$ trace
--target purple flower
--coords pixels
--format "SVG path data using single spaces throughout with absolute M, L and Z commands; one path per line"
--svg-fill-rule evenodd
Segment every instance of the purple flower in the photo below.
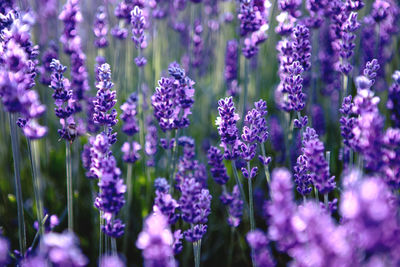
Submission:
M 286 251 L 294 245 L 296 241 L 291 225 L 291 217 L 295 211 L 296 207 L 293 197 L 293 192 L 292 194 L 293 187 L 291 175 L 289 171 L 283 168 L 279 169 L 275 169 L 272 174 L 272 178 L 270 187 L 271 197 L 271 201 L 265 204 L 266 215 L 270 218 L 268 219 L 269 225 L 268 236 L 270 240 L 277 242 L 277 246 L 280 251 Z
M 185 239 L 189 242 L 195 242 L 199 240 L 203 237 L 207 230 L 207 225 L 201 224 L 197 225 L 196 224 L 193 228 L 189 229 L 184 232 Z
M 348 75 L 352 69 L 352 67 L 350 63 L 350 59 L 354 52 L 355 45 L 354 42 L 356 36 L 354 33 L 360 26 L 357 20 L 357 12 L 351 12 L 348 16 L 347 20 L 343 24 L 341 27 L 341 39 L 338 43 L 338 48 L 341 61 L 339 64 L 339 69 L 344 75 Z
M 147 46 L 144 33 L 145 19 L 143 14 L 143 10 L 138 6 L 135 6 L 131 12 L 132 36 L 133 34 L 132 39 L 135 43 L 136 47 L 140 51 Z M 146 59 L 140 55 L 141 51 L 140 53 L 139 51 L 139 56 L 135 59 L 135 63 L 140 67 L 144 66 L 146 63 Z
M 300 0 L 279 0 L 279 7 L 282 11 L 286 11 L 287 12 L 292 16 L 296 18 L 300 16 L 301 14 L 301 10 L 300 12 L 299 8 L 301 5 L 302 1 Z
M 137 97 L 136 93 L 132 93 L 124 104 L 120 107 L 122 112 L 121 117 L 124 123 L 122 129 L 123 132 L 129 136 L 133 136 L 135 134 L 139 132 L 139 128 L 136 116 L 137 116 Z
M 160 213 L 153 213 L 146 218 L 142 232 L 140 233 L 136 242 L 136 246 L 143 251 L 142 253 L 144 260 L 144 266 L 149 267 L 163 266 L 170 267 L 176 267 L 172 246 L 173 242 L 173 236 L 168 226 L 167 218 Z
M 125 267 L 126 265 L 125 263 L 119 256 L 115 255 L 103 255 L 100 260 L 99 265 L 99 267 Z
M 157 135 L 157 128 L 151 123 L 146 127 L 147 131 L 145 138 L 145 152 L 147 156 L 147 160 L 146 165 L 150 167 L 155 165 L 155 154 L 157 153 L 157 149 L 158 143 L 157 145 L 158 140 Z
M 303 154 L 307 160 L 306 166 L 308 171 L 309 171 L 311 180 L 315 187 L 323 194 L 328 193 L 335 188 L 335 176 L 330 176 L 329 169 L 329 165 L 325 158 L 324 147 L 323 143 L 318 139 L 318 136 L 313 128 L 307 127 L 303 135 L 303 140 L 302 142 L 303 146 L 302 150 Z
M 228 160 L 232 160 L 236 159 L 239 155 L 239 147 L 241 143 L 239 139 L 239 132 L 237 128 L 236 124 L 239 119 L 239 115 L 235 111 L 234 103 L 232 97 L 218 100 L 218 105 L 219 117 L 217 117 L 216 124 L 218 127 L 218 131 L 221 138 L 221 145 L 224 149 L 224 158 Z
M 297 186 L 297 190 L 300 194 L 304 196 L 308 194 L 312 191 L 311 184 L 312 186 L 311 176 L 308 172 L 308 160 L 307 156 L 303 155 L 300 155 L 297 159 L 296 166 L 295 164 L 294 171 L 294 180 Z
M 232 190 L 232 194 L 226 193 L 225 193 L 221 196 L 221 200 L 223 204 L 228 206 L 229 217 L 227 219 L 228 225 L 232 227 L 238 227 L 240 223 L 241 219 L 243 215 L 243 202 L 241 198 L 239 189 L 237 185 L 235 185 Z
M 35 256 L 31 256 L 27 258 L 22 262 L 22 266 L 30 267 L 37 266 L 44 266 L 49 263 L 55 266 L 67 266 L 76 267 L 85 266 L 88 264 L 88 260 L 86 256 L 82 253 L 78 245 L 79 243 L 77 237 L 72 233 L 67 231 L 60 234 L 52 232 L 44 235 L 41 240 Z M 41 265 L 34 265 L 39 264 Z
M 95 39 L 94 43 L 97 48 L 104 48 L 108 46 L 107 33 L 108 32 L 107 17 L 104 6 L 99 6 L 97 10 L 96 16 L 93 29 L 95 37 Z
M 121 148 L 121 150 L 123 153 L 123 160 L 128 163 L 134 163 L 140 159 L 140 155 L 139 152 L 141 149 L 141 145 L 137 142 L 133 141 L 132 143 L 126 142 L 125 142 Z
M 286 108 L 287 111 L 300 111 L 304 108 L 306 95 L 302 92 L 303 86 L 303 80 L 301 76 L 304 70 L 298 61 L 294 61 L 292 65 L 288 68 L 288 72 L 289 76 L 286 77 L 283 86 L 282 93 L 287 93 L 288 97 Z
M 293 40 L 294 60 L 299 61 L 299 62 L 303 68 L 304 72 L 310 69 L 311 65 L 311 51 L 310 32 L 308 28 L 306 26 L 302 25 L 297 25 L 293 30 Z
M 9 249 L 9 241 L 5 238 L 2 236 L 0 236 L 0 265 L 6 266 L 8 264 L 9 260 L 9 255 L 8 257 Z
M 121 237 L 124 233 L 125 226 L 120 219 L 114 219 L 116 220 L 111 219 L 107 219 L 106 222 L 106 224 L 101 226 L 101 230 L 107 235 L 110 237 L 117 238 Z
M 203 27 L 200 20 L 195 20 L 194 23 L 193 35 L 192 40 L 193 45 L 192 52 L 191 65 L 195 68 L 196 68 L 200 67 L 204 60 L 204 42 L 201 35 L 203 32 Z
M 158 178 L 155 182 L 156 191 L 155 193 L 156 195 L 154 201 L 154 207 L 156 207 L 158 211 L 162 213 L 168 219 L 168 223 L 171 225 L 177 223 L 175 222 L 179 219 L 179 215 L 177 212 L 179 205 L 177 201 L 173 198 L 171 194 L 168 193 L 169 189 L 169 185 L 165 179 L 163 178 Z
M 114 85 L 111 79 L 111 73 L 110 66 L 106 63 L 98 67 L 98 81 L 96 85 L 98 92 L 97 90 L 96 98 L 93 103 L 95 111 L 93 115 L 93 120 L 96 124 L 105 126 L 110 127 L 114 126 L 118 120 L 116 119 L 117 113 L 115 109 L 112 109 L 116 102 L 116 92 L 111 90 Z M 110 114 L 108 112 L 111 110 Z
M 226 168 L 223 162 L 223 156 L 219 149 L 215 147 L 211 146 L 208 151 L 207 156 L 208 160 L 208 164 L 211 166 L 210 171 L 215 182 L 221 185 L 222 185 L 226 184 L 229 179 Z
M 211 196 L 208 190 L 203 188 L 202 185 L 193 178 L 185 179 L 180 187 L 181 191 L 181 196 L 178 202 L 179 204 L 182 215 L 182 219 L 186 222 L 193 224 L 203 224 L 207 223 L 209 215 L 211 211 L 210 207 L 211 203 Z
M 49 86 L 51 82 L 51 74 L 52 70 L 50 65 L 53 59 L 57 59 L 58 57 L 58 47 L 56 43 L 52 41 L 51 41 L 47 49 L 43 54 L 42 59 L 41 57 L 42 65 L 39 69 L 40 75 L 40 82 L 45 85 Z
M 355 120 L 353 117 L 351 117 L 353 105 L 352 100 L 352 96 L 350 95 L 346 97 L 344 97 L 341 109 L 339 111 L 341 112 L 342 116 L 340 119 L 341 129 L 341 134 L 343 138 L 343 143 L 348 147 L 350 147 L 354 135 L 352 132 L 354 126 Z
M 319 105 L 318 104 L 314 104 L 311 109 L 312 117 L 312 127 L 316 130 L 317 134 L 321 136 L 325 134 L 326 127 L 325 122 L 324 112 L 323 108 Z
M 247 241 L 254 252 L 255 263 L 257 267 L 270 267 L 275 266 L 275 263 L 272 257 L 268 248 L 268 240 L 267 235 L 262 232 L 262 231 L 257 229 L 248 233 L 247 233 L 246 237 Z
M 394 81 L 392 85 L 390 87 L 388 91 L 388 98 L 386 106 L 391 112 L 391 119 L 395 127 L 400 127 L 400 70 L 399 72 L 398 70 L 393 73 L 392 77 Z
M 389 14 L 390 5 L 388 1 L 384 0 L 379 0 L 375 1 L 372 7 L 371 14 L 374 20 L 378 23 L 386 19 L 386 18 Z
M 181 230 L 179 229 L 173 233 L 174 238 L 174 242 L 172 246 L 173 246 L 174 255 L 176 255 L 180 253 L 183 249 L 183 245 L 182 241 L 183 235 Z
M 236 40 L 231 40 L 227 42 L 226 46 L 225 61 L 225 65 L 224 76 L 227 83 L 228 84 L 237 79 L 238 57 L 238 44 Z
M 262 22 L 262 21 L 258 12 L 255 12 L 253 5 L 253 1 L 243 0 L 244 1 L 240 1 L 240 12 L 239 10 L 238 18 L 240 22 L 240 34 L 241 36 L 245 36 L 249 33 L 257 31 L 261 26 Z
M 178 64 L 174 63 L 170 65 L 169 72 L 172 77 L 170 78 L 166 78 L 162 77 L 158 82 L 158 86 L 155 93 L 151 98 L 154 111 L 154 117 L 158 120 L 160 127 L 163 131 L 188 127 L 190 123 L 188 117 L 191 113 L 191 108 L 194 102 L 193 98 L 194 94 L 194 87 L 193 89 L 194 82 L 186 75 L 184 69 L 183 71 Z

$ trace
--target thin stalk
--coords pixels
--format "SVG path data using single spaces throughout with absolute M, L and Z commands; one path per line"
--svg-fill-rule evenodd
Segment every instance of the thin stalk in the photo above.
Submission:
M 324 194 L 324 203 L 327 210 L 328 208 L 328 193 Z
M 249 214 L 250 226 L 250 230 L 253 231 L 255 230 L 254 209 L 253 198 L 252 179 L 253 178 L 249 177 L 248 180 L 248 184 L 249 202 Z M 252 263 L 253 267 L 257 266 L 255 264 L 254 250 L 252 247 L 251 252 Z M 247 162 L 247 170 L 250 176 L 250 174 L 251 170 L 250 163 L 251 162 Z
M 117 255 L 117 248 L 116 239 L 111 237 L 111 243 L 112 255 Z
M 264 166 L 264 170 L 267 182 L 267 185 L 269 189 L 270 181 L 270 174 L 268 165 Z M 265 159 L 266 156 L 264 144 L 263 142 L 261 145 L 261 149 L 262 155 Z
M 233 227 L 231 227 L 230 236 L 230 241 L 229 246 L 228 267 L 231 267 L 232 263 L 233 248 L 235 247 L 233 247 L 234 243 L 233 240 L 234 236 L 234 232 L 235 228 Z
M 123 249 L 125 256 L 127 252 L 129 234 L 130 224 L 130 220 L 129 216 L 131 208 L 132 196 L 132 164 L 128 163 L 127 170 L 127 179 L 126 183 L 127 189 L 127 205 L 125 211 L 126 228 L 127 230 L 124 236 L 123 245 Z
M 103 254 L 103 237 L 102 226 L 103 224 L 102 211 L 100 211 L 99 216 L 99 258 L 98 256 L 99 260 Z
M 343 86 L 342 84 L 343 90 L 343 92 L 344 96 L 343 94 L 342 98 L 346 96 L 347 95 L 348 85 L 348 77 L 347 75 L 343 75 Z
M 43 217 L 43 205 L 41 185 L 41 179 L 39 173 L 39 161 L 38 163 L 39 155 L 39 151 L 37 147 L 37 140 L 31 141 L 31 140 L 27 138 L 27 140 L 29 155 L 32 171 L 32 177 L 33 183 L 36 208 L 37 221 L 38 221 L 39 225 L 39 234 L 42 235 L 44 234 L 44 226 L 41 224 L 39 222 L 41 222 Z
M 235 162 L 233 159 L 231 162 L 232 163 L 232 167 L 236 183 L 238 186 L 240 193 L 242 199 L 246 210 L 249 214 L 249 207 L 247 202 L 246 199 L 242 184 L 240 181 Z
M 73 232 L 73 220 L 74 222 L 73 215 L 73 195 L 72 174 L 72 166 L 71 149 L 71 145 L 67 140 L 66 145 L 66 163 L 67 193 L 67 199 L 68 219 L 68 230 L 72 232 Z
M 172 153 L 172 177 L 176 176 L 175 175 L 176 168 L 177 162 L 177 157 L 178 149 L 177 145 L 178 137 L 178 131 L 177 129 L 175 130 L 174 145 Z
M 244 64 L 244 88 L 242 98 L 242 105 L 241 130 L 243 127 L 243 125 L 246 112 L 246 108 L 248 91 L 248 75 L 249 77 L 248 70 L 248 61 L 249 60 L 245 59 Z
M 11 134 L 12 149 L 14 166 L 14 176 L 16 195 L 17 204 L 18 224 L 19 247 L 22 255 L 24 255 L 26 250 L 26 233 L 24 217 L 23 204 L 22 191 L 20 175 L 20 163 L 19 144 L 18 135 L 16 127 L 16 122 L 15 115 L 8 113 L 9 117 L 9 121 Z

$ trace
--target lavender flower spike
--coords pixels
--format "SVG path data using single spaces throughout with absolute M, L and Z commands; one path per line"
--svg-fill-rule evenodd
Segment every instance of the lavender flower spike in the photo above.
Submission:
M 143 10 L 137 6 L 135 6 L 131 13 L 132 35 L 132 39 L 135 43 L 136 47 L 139 51 L 139 56 L 135 58 L 135 62 L 138 67 L 142 67 L 146 65 L 147 61 L 145 57 L 141 56 L 141 50 L 145 48 L 147 46 L 144 33 L 145 21 Z
M 142 253 L 144 260 L 144 266 L 147 267 L 157 267 L 157 266 L 174 267 L 176 266 L 172 247 L 173 241 L 173 236 L 168 226 L 167 218 L 160 213 L 155 212 L 157 213 L 153 213 L 146 218 L 142 232 L 140 233 L 136 242 L 136 246 L 143 251 Z

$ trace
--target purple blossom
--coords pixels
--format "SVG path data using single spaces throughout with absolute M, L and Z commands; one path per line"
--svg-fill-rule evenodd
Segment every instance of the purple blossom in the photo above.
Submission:
M 145 146 L 144 150 L 147 156 L 147 160 L 146 164 L 148 167 L 155 166 L 155 155 L 157 152 L 157 145 L 158 147 L 157 140 L 158 142 L 157 133 L 157 128 L 151 123 L 146 127 L 147 131 L 145 138 Z
M 232 81 L 237 80 L 238 56 L 238 44 L 236 40 L 231 40 L 226 43 L 225 63 L 224 76 L 229 88 L 229 85 Z
M 392 85 L 390 87 L 388 91 L 388 98 L 386 106 L 391 112 L 391 122 L 392 120 L 394 126 L 399 127 L 400 127 L 400 71 L 395 71 L 392 76 L 392 77 L 394 81 Z
M 172 225 L 176 223 L 176 222 L 179 218 L 179 214 L 177 212 L 179 205 L 177 201 L 173 198 L 171 194 L 168 193 L 170 187 L 168 183 L 165 178 L 157 178 L 154 183 L 156 190 L 155 194 L 156 194 L 154 201 L 154 206 L 158 208 L 156 209 L 163 214 L 168 219 L 168 223 Z
M 140 233 L 136 242 L 136 246 L 143 251 L 142 253 L 144 260 L 144 266 L 149 267 L 163 266 L 170 267 L 175 267 L 176 265 L 173 255 L 173 251 L 172 247 L 173 241 L 173 236 L 170 230 L 168 225 L 167 218 L 160 213 L 152 213 L 145 220 L 142 232 Z
M 103 255 L 100 260 L 99 263 L 99 267 L 124 267 L 126 266 L 125 263 L 119 256 L 115 255 Z
M 228 160 L 232 160 L 236 159 L 239 155 L 239 146 L 241 145 L 241 141 L 239 139 L 239 131 L 237 128 L 236 124 L 239 119 L 239 115 L 235 111 L 234 103 L 232 97 L 218 100 L 218 105 L 219 117 L 217 117 L 216 124 L 218 127 L 218 131 L 221 138 L 221 145 L 224 149 L 224 158 Z
M 243 202 L 241 198 L 239 189 L 237 185 L 235 185 L 232 190 L 232 194 L 226 193 L 225 193 L 221 196 L 221 200 L 223 204 L 228 206 L 228 211 L 229 215 L 227 219 L 228 225 L 232 227 L 238 227 L 240 223 L 241 219 L 243 215 Z
M 268 248 L 268 239 L 267 235 L 262 232 L 263 231 L 257 229 L 248 233 L 247 233 L 246 237 L 247 241 L 254 252 L 255 263 L 257 267 L 270 267 L 275 266 L 275 263 Z
M 292 36 L 293 40 L 293 42 L 294 60 L 299 61 L 299 62 L 303 68 L 304 72 L 310 69 L 311 65 L 311 51 L 310 32 L 308 28 L 306 26 L 302 25 L 297 25 L 293 30 Z
M 183 245 L 182 241 L 183 237 L 182 231 L 179 229 L 175 231 L 174 232 L 173 234 L 174 238 L 174 242 L 172 246 L 173 246 L 174 255 L 176 255 L 180 253 L 183 249 Z
M 121 116 L 120 116 L 124 123 L 122 127 L 122 131 L 129 136 L 133 136 L 135 134 L 139 132 L 139 128 L 137 120 L 137 95 L 134 91 L 129 97 L 125 103 L 120 106 L 122 112 Z
M 302 1 L 300 0 L 279 0 L 279 7 L 282 11 L 286 11 L 287 12 L 292 16 L 296 18 L 300 16 L 301 15 L 301 11 L 299 9 L 301 5 Z
M 9 255 L 8 257 L 9 249 L 9 242 L 7 239 L 2 236 L 0 236 L 0 265 L 4 265 L 5 266 L 8 264 L 9 260 Z
M 163 131 L 188 127 L 190 123 L 188 117 L 191 113 L 191 107 L 194 102 L 193 98 L 194 94 L 194 87 L 193 89 L 194 82 L 186 75 L 184 69 L 183 71 L 178 64 L 174 63 L 169 67 L 169 72 L 172 77 L 168 78 L 162 77 L 158 82 L 158 86 L 155 93 L 151 98 L 154 111 L 154 117 L 158 120 L 160 127 Z
M 126 142 L 125 142 L 121 148 L 121 150 L 123 153 L 123 160 L 128 163 L 134 163 L 140 159 L 140 156 L 139 151 L 141 150 L 141 146 L 138 142 L 134 141 L 132 143 Z
M 339 110 L 342 115 L 340 119 L 340 124 L 341 134 L 343 138 L 343 143 L 348 147 L 350 147 L 354 135 L 352 132 L 354 126 L 355 120 L 355 118 L 351 117 L 353 105 L 352 100 L 352 96 L 350 95 L 346 97 L 344 97 L 341 109 Z
M 348 75 L 352 68 L 350 61 L 351 57 L 354 53 L 355 44 L 354 43 L 356 36 L 354 33 L 360 26 L 357 20 L 357 12 L 351 12 L 348 16 L 347 20 L 344 23 L 341 28 L 341 39 L 338 44 L 338 48 L 340 57 L 342 61 L 339 64 L 339 69 L 344 75 Z
M 288 72 L 289 76 L 286 77 L 283 86 L 282 93 L 287 93 L 288 97 L 286 108 L 287 111 L 300 111 L 304 108 L 306 95 L 302 92 L 303 86 L 303 80 L 301 76 L 304 70 L 298 61 L 294 61 L 292 65 L 288 68 Z
M 97 90 L 96 98 L 93 103 L 94 107 L 93 122 L 99 125 L 110 127 L 114 126 L 118 120 L 116 119 L 117 113 L 115 109 L 112 109 L 116 102 L 116 92 L 112 90 L 114 85 L 111 79 L 111 72 L 109 64 L 105 63 L 98 67 L 98 81 L 96 85 L 98 92 Z M 112 111 L 109 113 L 107 112 Z
M 250 33 L 256 31 L 261 27 L 262 21 L 260 16 L 257 11 L 256 13 L 253 6 L 253 1 L 243 0 L 244 1 L 240 1 L 240 10 L 238 16 L 238 18 L 240 22 L 240 34 L 241 36 L 245 36 Z
M 207 218 L 211 211 L 210 207 L 211 203 L 211 196 L 208 190 L 201 187 L 203 186 L 193 178 L 185 179 L 180 187 L 181 191 L 181 196 L 178 202 L 179 204 L 182 215 L 182 219 L 186 222 L 194 224 L 203 224 L 207 223 L 208 219 Z
M 108 46 L 107 34 L 108 30 L 107 17 L 104 6 L 99 6 L 97 10 L 96 16 L 93 29 L 95 37 L 95 39 L 94 43 L 97 48 L 104 48 Z
M 308 172 L 308 160 L 307 156 L 303 155 L 300 155 L 297 159 L 296 166 L 295 164 L 294 171 L 294 180 L 297 186 L 297 190 L 300 194 L 304 196 L 308 194 L 312 191 L 312 189 L 311 184 L 312 186 L 311 176 Z
M 293 197 L 293 192 L 292 194 L 293 187 L 291 175 L 289 171 L 283 168 L 279 169 L 275 169 L 272 174 L 272 178 L 270 187 L 271 197 L 271 201 L 265 203 L 266 214 L 270 218 L 268 219 L 269 225 L 268 236 L 271 241 L 277 242 L 277 246 L 280 251 L 286 251 L 292 247 L 293 247 L 296 241 L 291 225 L 291 217 L 295 211 L 296 207 Z
M 40 82 L 45 85 L 49 86 L 51 82 L 51 74 L 52 70 L 50 66 L 51 63 L 53 59 L 57 59 L 58 57 L 58 47 L 56 43 L 52 41 L 51 41 L 47 49 L 43 54 L 42 59 L 41 57 L 42 65 L 39 69 L 40 75 Z
M 325 121 L 324 112 L 323 108 L 319 105 L 318 104 L 314 104 L 311 109 L 312 117 L 312 127 L 316 130 L 317 134 L 321 136 L 325 134 L 326 129 L 326 125 Z
M 324 148 L 324 144 L 318 139 L 318 136 L 313 128 L 307 127 L 303 135 L 303 139 L 302 143 L 303 145 L 302 151 L 307 160 L 306 166 L 310 174 L 311 181 L 318 190 L 323 194 L 328 193 L 335 188 L 335 176 L 330 176 L 329 169 L 329 165 L 325 158 Z
M 386 18 L 389 14 L 390 5 L 388 1 L 384 0 L 379 0 L 375 1 L 372 7 L 371 14 L 374 20 L 378 23 L 386 19 Z
M 139 6 L 135 6 L 131 12 L 132 35 L 132 40 L 134 41 L 136 48 L 140 51 L 146 47 L 147 46 L 144 33 L 145 20 L 144 16 L 143 11 Z M 139 57 L 135 58 L 135 63 L 140 67 L 144 66 L 146 63 L 146 59 L 140 55 L 141 52 L 139 52 Z
M 114 219 L 116 220 L 111 219 L 107 219 L 106 222 L 106 224 L 101 226 L 101 230 L 107 235 L 110 237 L 114 238 L 118 238 L 122 236 L 124 233 L 125 226 L 120 219 Z
M 184 232 L 184 236 L 187 241 L 193 243 L 199 240 L 203 237 L 207 230 L 208 226 L 203 224 L 199 224 L 197 225 L 196 225 L 192 228 L 189 229 Z
M 222 185 L 226 184 L 229 179 L 226 168 L 223 162 L 223 156 L 219 149 L 215 147 L 211 146 L 208 151 L 207 156 L 208 160 L 208 164 L 211 166 L 210 171 L 215 182 L 221 185 Z

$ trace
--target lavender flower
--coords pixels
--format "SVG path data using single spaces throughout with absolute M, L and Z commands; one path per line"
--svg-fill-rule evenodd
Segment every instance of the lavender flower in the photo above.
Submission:
M 115 255 L 105 255 L 103 256 L 102 256 L 99 263 L 99 267 L 124 267 L 126 266 L 125 263 L 119 256 Z
M 307 160 L 307 168 L 310 173 L 310 177 L 312 182 L 317 189 L 323 194 L 328 193 L 335 187 L 335 177 L 333 176 L 331 177 L 329 173 L 329 165 L 325 159 L 324 149 L 324 145 L 318 138 L 318 136 L 313 128 L 307 127 L 303 135 L 303 146 L 302 151 Z
M 339 111 L 341 112 L 342 116 L 340 120 L 341 127 L 341 134 L 343 138 L 343 143 L 348 147 L 350 147 L 354 135 L 352 132 L 354 126 L 355 120 L 353 117 L 350 117 L 352 113 L 352 109 L 354 104 L 352 102 L 352 96 L 350 95 L 343 99 L 342 107 Z
M 137 120 L 137 95 L 136 93 L 132 93 L 124 104 L 122 104 L 120 108 L 122 112 L 121 117 L 124 123 L 122 129 L 123 132 L 129 136 L 133 136 L 135 134 L 139 132 L 139 128 Z
M 272 174 L 272 178 L 270 187 L 271 197 L 271 201 L 265 204 L 266 215 L 269 215 L 269 226 L 268 235 L 270 240 L 277 242 L 277 246 L 280 251 L 286 251 L 292 247 L 296 241 L 291 225 L 291 217 L 294 212 L 296 207 L 294 203 L 292 190 L 293 188 L 291 176 L 288 170 L 283 168 L 279 169 L 275 169 Z
M 172 246 L 173 246 L 174 255 L 176 255 L 180 253 L 183 249 L 183 245 L 182 240 L 183 236 L 182 231 L 178 229 L 173 234 L 174 238 L 174 242 Z
M 145 19 L 143 14 L 143 10 L 137 6 L 135 6 L 131 12 L 132 35 L 132 40 L 133 40 L 135 44 L 137 49 L 139 49 L 139 56 L 135 58 L 135 62 L 138 67 L 140 67 L 144 66 L 147 62 L 146 58 L 142 56 L 141 55 L 141 50 L 145 48 L 147 46 L 144 33 Z
M 248 233 L 247 233 L 246 237 L 247 241 L 254 252 L 255 262 L 256 266 L 259 267 L 270 267 L 275 266 L 275 264 L 268 248 L 268 240 L 267 235 L 262 232 L 262 231 L 257 229 Z
M 303 155 L 300 155 L 297 159 L 296 166 L 295 164 L 294 171 L 294 180 L 297 186 L 297 190 L 301 195 L 305 196 L 311 192 L 312 191 L 311 184 L 312 186 L 311 176 L 308 172 L 308 160 L 307 156 Z
M 241 198 L 239 189 L 237 185 L 235 185 L 232 190 L 232 194 L 226 193 L 225 193 L 221 196 L 221 200 L 223 204 L 228 206 L 229 217 L 228 217 L 227 221 L 229 226 L 234 227 L 238 227 L 240 223 L 241 219 L 243 215 L 243 202 Z
M 157 140 L 158 142 L 157 135 L 157 128 L 151 123 L 146 127 L 147 131 L 145 138 L 145 146 L 144 150 L 147 156 L 147 160 L 146 164 L 148 167 L 155 166 L 155 155 L 157 152 L 157 145 L 158 147 Z
M 306 26 L 302 25 L 297 25 L 293 30 L 293 40 L 294 60 L 299 61 L 299 62 L 303 68 L 303 71 L 306 71 L 310 69 L 311 65 L 311 53 L 310 32 L 309 30 Z
M 188 117 L 191 113 L 191 107 L 194 102 L 193 98 L 194 94 L 194 87 L 193 89 L 194 82 L 186 75 L 184 69 L 183 71 L 178 64 L 174 63 L 170 65 L 169 72 L 172 77 L 168 78 L 162 77 L 159 81 L 155 92 L 151 99 L 154 110 L 154 117 L 158 120 L 160 127 L 164 132 L 169 130 L 189 127 L 189 121 Z
M 399 127 L 400 127 L 400 71 L 395 71 L 392 76 L 392 77 L 394 81 L 388 92 L 388 98 L 386 106 L 391 112 L 391 119 L 393 123 L 394 126 Z
M 84 254 L 81 251 L 78 245 L 78 240 L 74 234 L 70 232 L 65 232 L 60 234 L 51 232 L 52 233 L 45 234 L 41 239 L 39 247 L 36 252 L 36 255 L 28 257 L 22 261 L 22 266 L 27 267 L 40 266 L 44 266 L 49 263 L 55 266 L 67 266 L 76 267 L 85 266 L 88 264 L 88 260 Z
M 9 253 L 9 241 L 5 238 L 2 236 L 0 236 L 0 265 L 6 266 L 8 264 L 9 260 L 8 251 Z
M 136 246 L 140 249 L 144 251 L 142 253 L 144 260 L 144 266 L 149 267 L 164 266 L 168 267 L 172 267 L 176 266 L 172 247 L 173 241 L 173 236 L 168 226 L 167 218 L 160 213 L 153 213 L 146 218 L 142 232 L 140 233 L 136 242 Z
M 340 71 L 347 76 L 352 69 L 352 67 L 349 61 L 354 52 L 355 45 L 354 42 L 356 36 L 354 33 L 360 26 L 357 20 L 357 13 L 351 12 L 348 18 L 342 26 L 341 40 L 339 43 L 339 53 L 341 60 L 339 67 Z
M 215 147 L 211 146 L 209 150 L 207 155 L 208 159 L 208 164 L 211 166 L 210 171 L 215 182 L 221 185 L 222 185 L 226 184 L 229 179 L 225 165 L 223 163 L 223 156 L 219 149 Z
M 221 138 L 221 145 L 224 149 L 224 158 L 228 160 L 232 160 L 236 159 L 239 155 L 239 146 L 241 145 L 241 141 L 239 139 L 239 132 L 236 126 L 236 123 L 239 119 L 239 114 L 235 113 L 235 109 L 232 97 L 218 100 L 218 106 L 219 116 L 216 121 L 216 125 L 218 126 L 218 131 Z
M 156 193 L 155 191 L 156 196 L 154 200 L 154 206 L 168 219 L 168 223 L 172 225 L 173 224 L 179 219 L 179 214 L 176 213 L 177 209 L 179 208 L 179 204 L 177 202 L 172 196 L 172 195 L 168 193 L 170 187 L 166 179 L 164 178 L 157 178 L 154 183 L 155 189 L 156 187 Z
M 57 59 L 58 57 L 58 47 L 55 42 L 51 41 L 47 49 L 43 54 L 42 59 L 41 57 L 42 62 L 42 66 L 39 68 L 40 76 L 40 82 L 45 85 L 49 86 L 51 82 L 51 74 L 52 70 L 50 66 L 51 63 L 53 59 Z
M 322 107 L 320 105 L 314 104 L 311 109 L 312 117 L 312 126 L 316 131 L 319 136 L 321 136 L 325 134 L 326 128 L 325 122 L 324 111 Z
M 233 82 L 237 80 L 237 71 L 238 65 L 237 67 L 238 61 L 238 44 L 236 40 L 231 40 L 227 42 L 226 46 L 225 61 L 225 65 L 224 76 L 227 84 L 228 90 L 229 92 L 230 90 Z
M 134 141 L 132 143 L 126 142 L 125 142 L 121 148 L 121 150 L 123 153 L 123 160 L 128 163 L 134 163 L 140 159 L 140 155 L 139 152 L 141 148 L 141 146 L 138 142 Z
M 93 29 L 95 37 L 95 39 L 94 43 L 97 48 L 104 48 L 108 46 L 107 33 L 108 32 L 107 17 L 104 6 L 99 6 L 97 11 Z
M 111 72 L 109 64 L 106 63 L 98 67 L 98 82 L 96 86 L 98 90 L 96 95 L 96 99 L 93 101 L 95 112 L 94 110 L 93 119 L 94 123 L 102 126 L 110 128 L 116 124 L 118 120 L 116 119 L 117 113 L 115 109 L 112 109 L 116 102 L 116 92 L 111 90 L 114 85 L 111 79 Z M 112 111 L 109 113 L 107 112 Z
M 240 10 L 238 16 L 239 21 L 240 19 L 240 34 L 241 36 L 245 36 L 249 33 L 257 31 L 260 28 L 262 21 L 259 15 L 254 11 L 253 2 L 254 1 L 243 0 L 240 4 Z

